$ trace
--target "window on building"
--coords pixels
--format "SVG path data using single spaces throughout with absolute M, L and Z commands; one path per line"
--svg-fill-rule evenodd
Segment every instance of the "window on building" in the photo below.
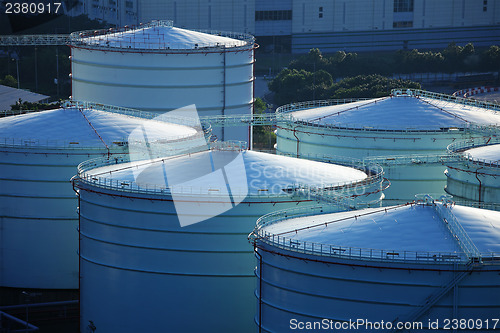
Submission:
M 318 15 L 319 18 L 323 18 L 323 13 L 319 13 L 319 17 Z
M 125 7 L 127 8 L 131 8 L 129 9 L 133 8 L 133 2 L 131 1 L 125 1 Z
M 483 12 L 486 12 L 487 10 L 487 0 L 484 0 L 483 3 Z
M 270 21 L 291 20 L 292 18 L 292 11 L 290 10 L 277 10 L 273 11 L 256 11 L 255 14 L 255 20 L 258 21 Z
M 319 7 L 318 17 L 321 18 L 323 18 L 323 7 Z
M 413 27 L 413 21 L 401 21 L 397 22 L 393 22 L 393 28 L 409 28 Z
M 394 12 L 413 12 L 414 8 L 414 0 L 394 0 Z

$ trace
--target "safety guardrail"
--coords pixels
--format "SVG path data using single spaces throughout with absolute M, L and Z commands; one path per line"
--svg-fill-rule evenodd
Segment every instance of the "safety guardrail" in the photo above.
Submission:
M 466 152 L 466 150 L 493 145 L 498 145 L 498 156 L 500 157 L 500 137 L 485 137 L 481 138 L 476 138 L 468 140 L 456 142 L 451 144 L 447 146 L 448 155 L 457 160 L 457 161 L 461 161 L 467 164 L 471 163 L 480 165 L 482 167 L 486 167 L 496 169 L 500 169 L 500 159 L 494 160 L 489 160 L 477 158 L 472 156 L 472 154 Z
M 495 103 L 482 101 L 449 95 L 441 93 L 432 92 L 419 89 L 392 89 L 391 94 L 396 96 L 399 95 L 405 95 L 419 97 L 425 97 L 447 102 L 452 102 L 468 106 L 483 108 L 495 111 L 500 111 L 500 105 Z
M 265 232 L 265 227 L 288 220 L 303 217 L 332 213 L 344 210 L 349 210 L 349 206 L 341 205 L 333 206 L 319 205 L 278 211 L 267 214 L 258 219 L 255 229 L 249 236 L 250 241 L 258 246 L 259 241 L 284 250 L 313 255 L 343 259 L 352 259 L 409 263 L 447 264 L 454 263 L 468 263 L 472 257 L 475 262 L 500 263 L 500 253 L 492 252 L 480 253 L 472 246 L 467 245 L 466 253 L 450 252 L 415 251 L 406 251 L 399 249 L 379 249 L 343 246 L 332 244 L 305 241 L 288 235 L 294 235 L 300 230 L 310 229 L 320 227 L 325 227 L 337 221 L 324 222 L 278 233 Z M 395 209 L 406 206 L 422 204 L 417 202 L 391 207 L 381 208 L 379 212 L 386 212 L 391 209 Z M 463 228 L 461 232 L 453 231 L 465 240 Z M 353 219 L 361 217 L 363 213 L 352 215 Z M 459 224 L 456 220 L 450 223 Z M 378 211 L 372 211 L 368 214 L 376 213 Z
M 350 103 L 360 101 L 369 100 L 369 98 L 348 98 L 344 99 L 339 99 L 319 100 L 300 102 L 293 103 L 281 106 L 276 109 L 276 113 L 281 114 L 308 109 L 329 106 L 338 105 Z
M 6 35 L 0 36 L 0 46 L 41 46 L 45 45 L 49 46 L 60 45 L 67 45 L 71 43 L 71 38 L 69 34 L 39 34 L 35 35 Z
M 356 206 L 358 197 L 365 197 L 383 190 L 389 186 L 383 177 L 383 169 L 376 165 L 365 166 L 360 160 L 356 166 L 353 161 L 343 164 L 367 172 L 368 177 L 355 181 L 348 181 L 315 185 L 300 183 L 281 184 L 279 190 L 264 188 L 257 188 L 251 184 L 240 188 L 231 187 L 231 193 L 241 195 L 263 197 L 297 197 L 301 200 L 320 201 L 335 203 L 344 200 L 349 201 L 349 205 Z M 224 194 L 227 188 L 192 186 L 173 186 L 165 184 L 139 184 L 134 181 L 124 181 L 113 179 L 110 173 L 97 174 L 90 171 L 105 166 L 130 162 L 130 156 L 114 156 L 110 158 L 89 160 L 81 163 L 78 167 L 78 177 L 75 181 L 81 181 L 94 186 L 123 191 L 142 193 L 201 195 L 215 196 Z M 183 154 L 206 151 L 210 149 L 215 150 L 225 150 L 242 151 L 247 146 L 245 142 L 226 141 L 210 143 L 208 147 L 199 147 Z M 171 158 L 180 158 L 182 154 L 170 155 L 170 156 L 151 158 L 146 155 L 142 158 L 138 157 L 133 165 L 123 166 L 124 169 L 146 167 L 153 162 L 164 162 Z M 363 202 L 362 205 L 371 204 Z
M 159 20 L 137 26 L 126 26 L 122 28 L 116 28 L 75 32 L 70 34 L 70 42 L 72 46 L 90 47 L 100 49 L 117 49 L 129 52 L 133 52 L 137 51 L 144 52 L 181 53 L 220 51 L 244 50 L 256 47 L 254 43 L 255 39 L 252 35 L 247 34 L 213 30 L 200 30 L 192 29 L 188 30 L 228 38 L 230 39 L 223 42 L 211 42 L 207 43 L 197 42 L 173 43 L 163 38 L 159 31 L 156 37 L 150 34 L 147 35 L 135 34 L 146 28 L 165 27 L 169 28 L 173 27 L 172 21 L 164 20 Z
M 435 204 L 434 207 L 442 221 L 453 237 L 452 237 L 458 244 L 462 250 L 467 256 L 470 261 L 474 258 L 480 259 L 481 255 L 474 243 L 450 209 L 451 203 L 444 203 L 440 205 Z

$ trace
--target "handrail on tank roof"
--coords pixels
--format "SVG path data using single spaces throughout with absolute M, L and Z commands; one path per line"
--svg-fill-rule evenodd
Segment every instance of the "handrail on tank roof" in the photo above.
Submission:
M 379 164 L 383 166 L 388 165 L 404 165 L 427 164 L 442 164 L 457 161 L 457 158 L 448 154 L 412 154 L 408 155 L 396 155 L 374 156 L 370 156 L 365 158 L 365 163 L 375 163 Z
M 106 158 L 99 158 L 87 160 L 79 164 L 77 168 L 78 173 L 84 173 L 92 169 L 115 164 L 121 163 L 125 163 L 130 162 L 130 155 L 122 155 L 116 156 L 110 159 Z M 211 150 L 220 150 L 241 151 L 246 149 L 247 142 L 243 141 L 217 141 L 215 142 L 210 142 L 205 145 L 196 147 L 191 151 L 189 153 L 201 152 Z M 149 163 L 150 161 L 149 156 L 145 156 L 144 163 Z M 161 156 L 156 156 L 155 158 L 161 158 Z
M 360 101 L 368 100 L 371 98 L 347 98 L 343 99 L 338 99 L 318 100 L 299 102 L 292 103 L 281 106 L 277 108 L 275 112 L 278 114 L 282 114 L 290 112 L 308 109 L 313 108 L 328 106 L 345 104 Z
M 487 167 L 496 169 L 500 169 L 500 160 L 495 161 L 476 158 L 469 153 L 465 152 L 466 150 L 492 145 L 499 145 L 498 150 L 500 155 L 500 137 L 483 137 L 481 138 L 475 138 L 467 140 L 455 142 L 447 146 L 447 151 L 449 156 L 453 157 L 457 161 L 461 161 L 467 163 L 479 164 L 483 167 Z
M 461 224 L 453 213 L 450 208 L 454 204 L 452 203 L 443 201 L 442 205 L 433 204 L 434 208 L 447 229 L 451 234 L 462 250 L 467 256 L 471 261 L 474 257 L 476 260 L 480 260 L 481 254 L 477 248 L 473 241 L 464 229 Z
M 68 100 L 63 102 L 62 106 L 65 108 L 77 108 L 90 109 L 135 117 L 139 118 L 150 119 L 181 125 L 187 126 L 199 129 L 200 122 L 193 118 L 178 116 L 170 116 L 167 111 L 164 114 L 155 112 L 144 111 L 136 109 L 105 104 L 86 101 L 72 100 Z M 208 122 L 204 122 L 203 125 L 209 126 Z
M 128 42 L 124 41 L 108 41 L 108 36 L 119 34 L 127 34 L 126 37 L 131 33 L 147 28 L 164 27 L 173 28 L 173 21 L 158 20 L 136 26 L 126 26 L 118 28 L 114 28 L 95 30 L 90 30 L 74 32 L 69 35 L 70 46 L 83 47 L 87 46 L 93 48 L 107 50 L 112 49 L 123 50 L 129 52 L 135 52 L 156 53 L 160 51 L 163 53 L 189 53 L 193 52 L 200 53 L 216 51 L 235 51 L 253 49 L 259 47 L 255 42 L 255 37 L 249 34 L 243 33 L 214 30 L 192 29 L 187 29 L 190 31 L 230 38 L 238 42 L 228 43 L 215 42 L 211 43 L 173 43 L 145 38 L 140 38 L 135 35 Z M 144 43 L 156 47 L 148 48 L 143 46 Z M 119 46 L 110 42 L 118 42 Z
M 500 264 L 500 253 L 490 252 L 481 254 L 474 245 L 469 254 L 453 252 L 408 251 L 352 247 L 297 240 L 282 235 L 287 233 L 295 234 L 298 229 L 277 234 L 273 234 L 264 230 L 265 227 L 291 219 L 333 213 L 350 210 L 348 206 L 339 204 L 335 206 L 329 205 L 312 205 L 299 208 L 282 210 L 269 213 L 259 218 L 253 231 L 248 237 L 251 242 L 258 245 L 258 241 L 286 250 L 307 254 L 339 258 L 406 263 L 449 264 L 453 263 L 484 262 L 495 264 Z M 430 203 L 423 201 L 416 201 L 392 207 L 385 207 L 365 214 L 372 214 L 378 212 L 386 212 L 390 209 L 395 209 L 406 206 L 411 206 Z M 299 230 L 325 226 L 329 223 L 336 223 L 332 221 L 302 228 Z M 363 215 L 359 214 L 348 218 L 354 219 Z M 439 200 L 431 200 L 434 206 Z M 449 204 L 447 199 L 445 204 Z M 464 236 L 460 232 L 460 237 Z
M 278 194 L 274 193 L 270 194 L 266 191 L 255 194 L 244 193 L 251 197 L 274 197 L 286 195 L 300 197 L 310 201 L 311 199 L 333 203 L 344 201 L 352 207 L 358 204 L 366 206 L 374 202 L 379 202 L 380 199 L 370 202 L 359 202 L 358 197 L 364 197 L 381 191 L 387 188 L 389 184 L 384 184 L 383 169 L 376 165 L 364 166 L 360 160 L 356 168 L 371 173 L 365 178 L 358 181 L 348 181 L 312 186 L 310 184 L 294 183 L 282 188 Z M 97 187 L 137 193 L 169 194 L 173 193 L 186 194 L 203 194 L 206 189 L 201 188 L 151 184 L 137 184 L 133 181 L 125 183 L 117 179 L 107 178 L 108 172 L 104 176 L 88 173 L 88 171 L 105 166 L 130 162 L 129 156 L 114 156 L 110 158 L 100 158 L 82 162 L 78 167 L 78 176 L 75 181 L 81 181 Z M 232 150 L 241 151 L 246 149 L 246 142 L 235 141 L 211 142 L 207 148 L 213 150 Z M 150 164 L 152 159 L 158 161 L 183 156 L 180 154 L 162 156 L 156 156 L 151 159 L 148 155 L 136 163 Z M 199 152 L 208 151 L 206 147 L 199 147 L 186 152 L 183 155 Z M 243 193 L 238 189 L 231 187 L 231 191 L 238 194 Z
M 465 105 L 484 108 L 494 111 L 500 111 L 500 105 L 494 103 L 462 98 L 440 93 L 431 92 L 419 89 L 403 89 L 391 89 L 391 96 L 401 96 L 422 97 L 426 97 L 448 102 L 453 102 Z M 320 107 L 344 104 L 354 102 L 367 100 L 376 98 L 352 98 L 350 99 L 342 99 L 320 100 L 300 102 L 297 102 L 284 105 L 277 108 L 276 113 L 286 113 L 303 110 Z
M 432 92 L 424 90 L 418 89 L 391 89 L 391 95 L 396 96 L 400 96 L 423 97 L 430 98 L 448 102 L 452 102 L 464 105 L 469 106 L 484 108 L 495 111 L 500 111 L 500 105 L 495 103 L 482 101 L 466 98 L 440 93 Z

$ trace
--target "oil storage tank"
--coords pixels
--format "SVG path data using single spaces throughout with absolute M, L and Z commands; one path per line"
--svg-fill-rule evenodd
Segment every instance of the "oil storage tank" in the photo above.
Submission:
M 251 236 L 258 260 L 256 274 L 259 280 L 256 288 L 257 308 L 256 322 L 261 332 L 282 332 L 309 328 L 310 331 L 330 330 L 372 332 L 380 330 L 385 332 L 408 331 L 412 332 L 445 329 L 455 321 L 471 331 L 492 330 L 491 319 L 497 315 L 500 304 L 500 283 L 498 277 L 500 266 L 500 212 L 456 205 L 450 202 L 420 202 L 401 205 L 336 213 L 325 213 L 328 207 L 317 207 L 317 214 L 303 216 L 309 213 L 299 209 L 272 213 L 261 218 Z
M 487 126 L 500 124 L 500 106 L 426 91 L 408 90 L 393 90 L 390 96 L 341 104 L 336 101 L 324 101 L 297 103 L 278 108 L 277 145 L 277 153 L 301 157 L 310 154 L 327 154 L 335 156 L 347 156 L 376 162 L 383 166 L 387 177 L 393 183 L 386 193 L 386 203 L 401 200 L 405 202 L 413 200 L 415 193 L 444 193 L 446 178 L 443 174 L 447 157 L 446 148 L 452 142 L 473 137 L 482 137 L 483 134 L 473 132 Z
M 198 129 L 183 125 L 167 123 L 124 114 L 125 110 L 112 112 L 72 106 L 65 108 L 0 118 L 0 287 L 51 289 L 78 289 L 78 264 L 77 201 L 70 179 L 76 172 L 78 164 L 90 158 L 103 157 L 113 159 L 116 154 L 129 154 L 128 140 L 131 133 L 138 128 L 147 130 L 151 144 L 171 139 L 183 143 L 204 138 L 204 133 Z
M 329 189 L 347 195 L 357 195 L 356 186 L 367 194 L 358 198 L 365 202 L 381 200 L 382 173 L 380 169 L 363 169 L 244 150 L 245 143 L 225 142 L 217 144 L 207 151 L 168 158 L 153 159 L 148 162 L 124 162 L 117 165 L 92 161 L 81 163 L 75 183 L 80 199 L 81 332 L 93 327 L 103 331 L 143 332 L 253 332 L 254 296 L 255 278 L 253 272 L 255 260 L 247 238 L 260 215 L 287 207 L 303 207 L 318 201 L 322 195 L 330 201 Z
M 448 146 L 448 151 L 451 156 L 456 158 L 449 161 L 446 172 L 447 181 L 446 192 L 452 195 L 457 199 L 463 199 L 480 203 L 494 204 L 495 209 L 500 209 L 500 137 L 489 137 L 479 139 L 472 140 L 454 143 Z
M 254 38 L 248 34 L 213 31 L 202 31 L 188 30 L 174 27 L 172 21 L 154 21 L 140 26 L 96 31 L 76 32 L 71 35 L 72 91 L 72 98 L 76 100 L 90 101 L 161 113 L 177 109 L 188 105 L 195 104 L 200 116 L 226 116 L 236 114 L 251 114 L 253 105 L 253 92 Z M 246 131 L 241 128 L 220 128 L 213 132 L 221 140 L 236 140 L 249 141 L 249 131 L 248 126 Z

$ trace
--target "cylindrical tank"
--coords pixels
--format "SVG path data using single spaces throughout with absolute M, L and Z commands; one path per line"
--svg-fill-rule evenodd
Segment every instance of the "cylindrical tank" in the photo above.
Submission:
M 195 104 L 200 116 L 228 116 L 236 114 L 251 114 L 253 105 L 253 92 L 254 38 L 247 34 L 211 31 L 201 31 L 189 30 L 173 27 L 172 21 L 155 21 L 137 27 L 73 33 L 71 45 L 72 51 L 72 99 L 89 101 L 163 113 L 189 105 Z M 214 130 L 219 140 L 236 140 L 249 141 L 249 130 L 238 127 Z
M 447 177 L 447 181 L 446 192 L 458 199 L 463 199 L 480 203 L 494 204 L 500 210 L 500 138 L 490 138 L 486 138 L 454 143 L 448 146 L 448 153 L 457 160 L 451 159 L 447 166 L 445 173 Z
M 250 238 L 254 244 L 258 262 L 256 272 L 258 280 L 256 291 L 257 305 L 256 322 L 262 332 L 284 332 L 299 330 L 319 331 L 323 330 L 372 332 L 377 331 L 395 332 L 400 327 L 412 332 L 449 327 L 454 319 L 462 320 L 472 331 L 486 328 L 486 321 L 492 330 L 491 318 L 497 316 L 500 305 L 500 283 L 498 276 L 500 265 L 500 212 L 456 205 L 452 203 L 429 201 L 379 208 L 337 213 L 325 213 L 329 207 L 316 207 L 317 214 L 305 216 L 306 212 L 300 209 L 273 213 L 261 218 Z
M 127 162 L 116 165 L 99 164 L 95 160 L 81 164 L 75 183 L 80 197 L 81 331 L 86 331 L 92 325 L 103 331 L 138 332 L 249 332 L 253 331 L 254 297 L 255 278 L 253 272 L 255 260 L 247 238 L 259 216 L 277 209 L 308 206 L 323 197 L 330 201 L 330 192 L 357 195 L 356 185 L 364 189 L 366 195 L 358 198 L 368 201 L 381 200 L 381 169 L 372 169 L 368 174 L 360 169 L 245 150 L 235 143 L 222 143 L 208 151 L 170 158 L 153 159 L 148 163 Z
M 204 139 L 203 132 L 191 127 L 92 109 L 71 107 L 0 118 L 0 235 L 0 286 L 4 287 L 54 289 L 78 289 L 78 265 L 77 200 L 70 181 L 79 163 L 91 158 L 103 157 L 113 159 L 116 154 L 128 154 L 129 137 L 137 128 L 147 131 L 150 143 L 166 142 L 170 139 L 184 143 L 194 139 Z
M 300 157 L 310 154 L 327 154 L 337 156 L 346 156 L 373 161 L 383 166 L 387 177 L 391 182 L 391 186 L 386 192 L 385 204 L 395 201 L 411 201 L 416 193 L 444 193 L 446 178 L 443 173 L 445 169 L 443 165 L 446 161 L 446 147 L 455 140 L 466 139 L 472 137 L 482 137 L 481 133 L 475 134 L 474 131 L 483 125 L 500 125 L 500 106 L 486 103 L 465 100 L 460 98 L 418 90 L 393 91 L 390 96 L 341 104 L 337 101 L 323 101 L 289 104 L 278 109 L 277 146 L 277 153 Z

